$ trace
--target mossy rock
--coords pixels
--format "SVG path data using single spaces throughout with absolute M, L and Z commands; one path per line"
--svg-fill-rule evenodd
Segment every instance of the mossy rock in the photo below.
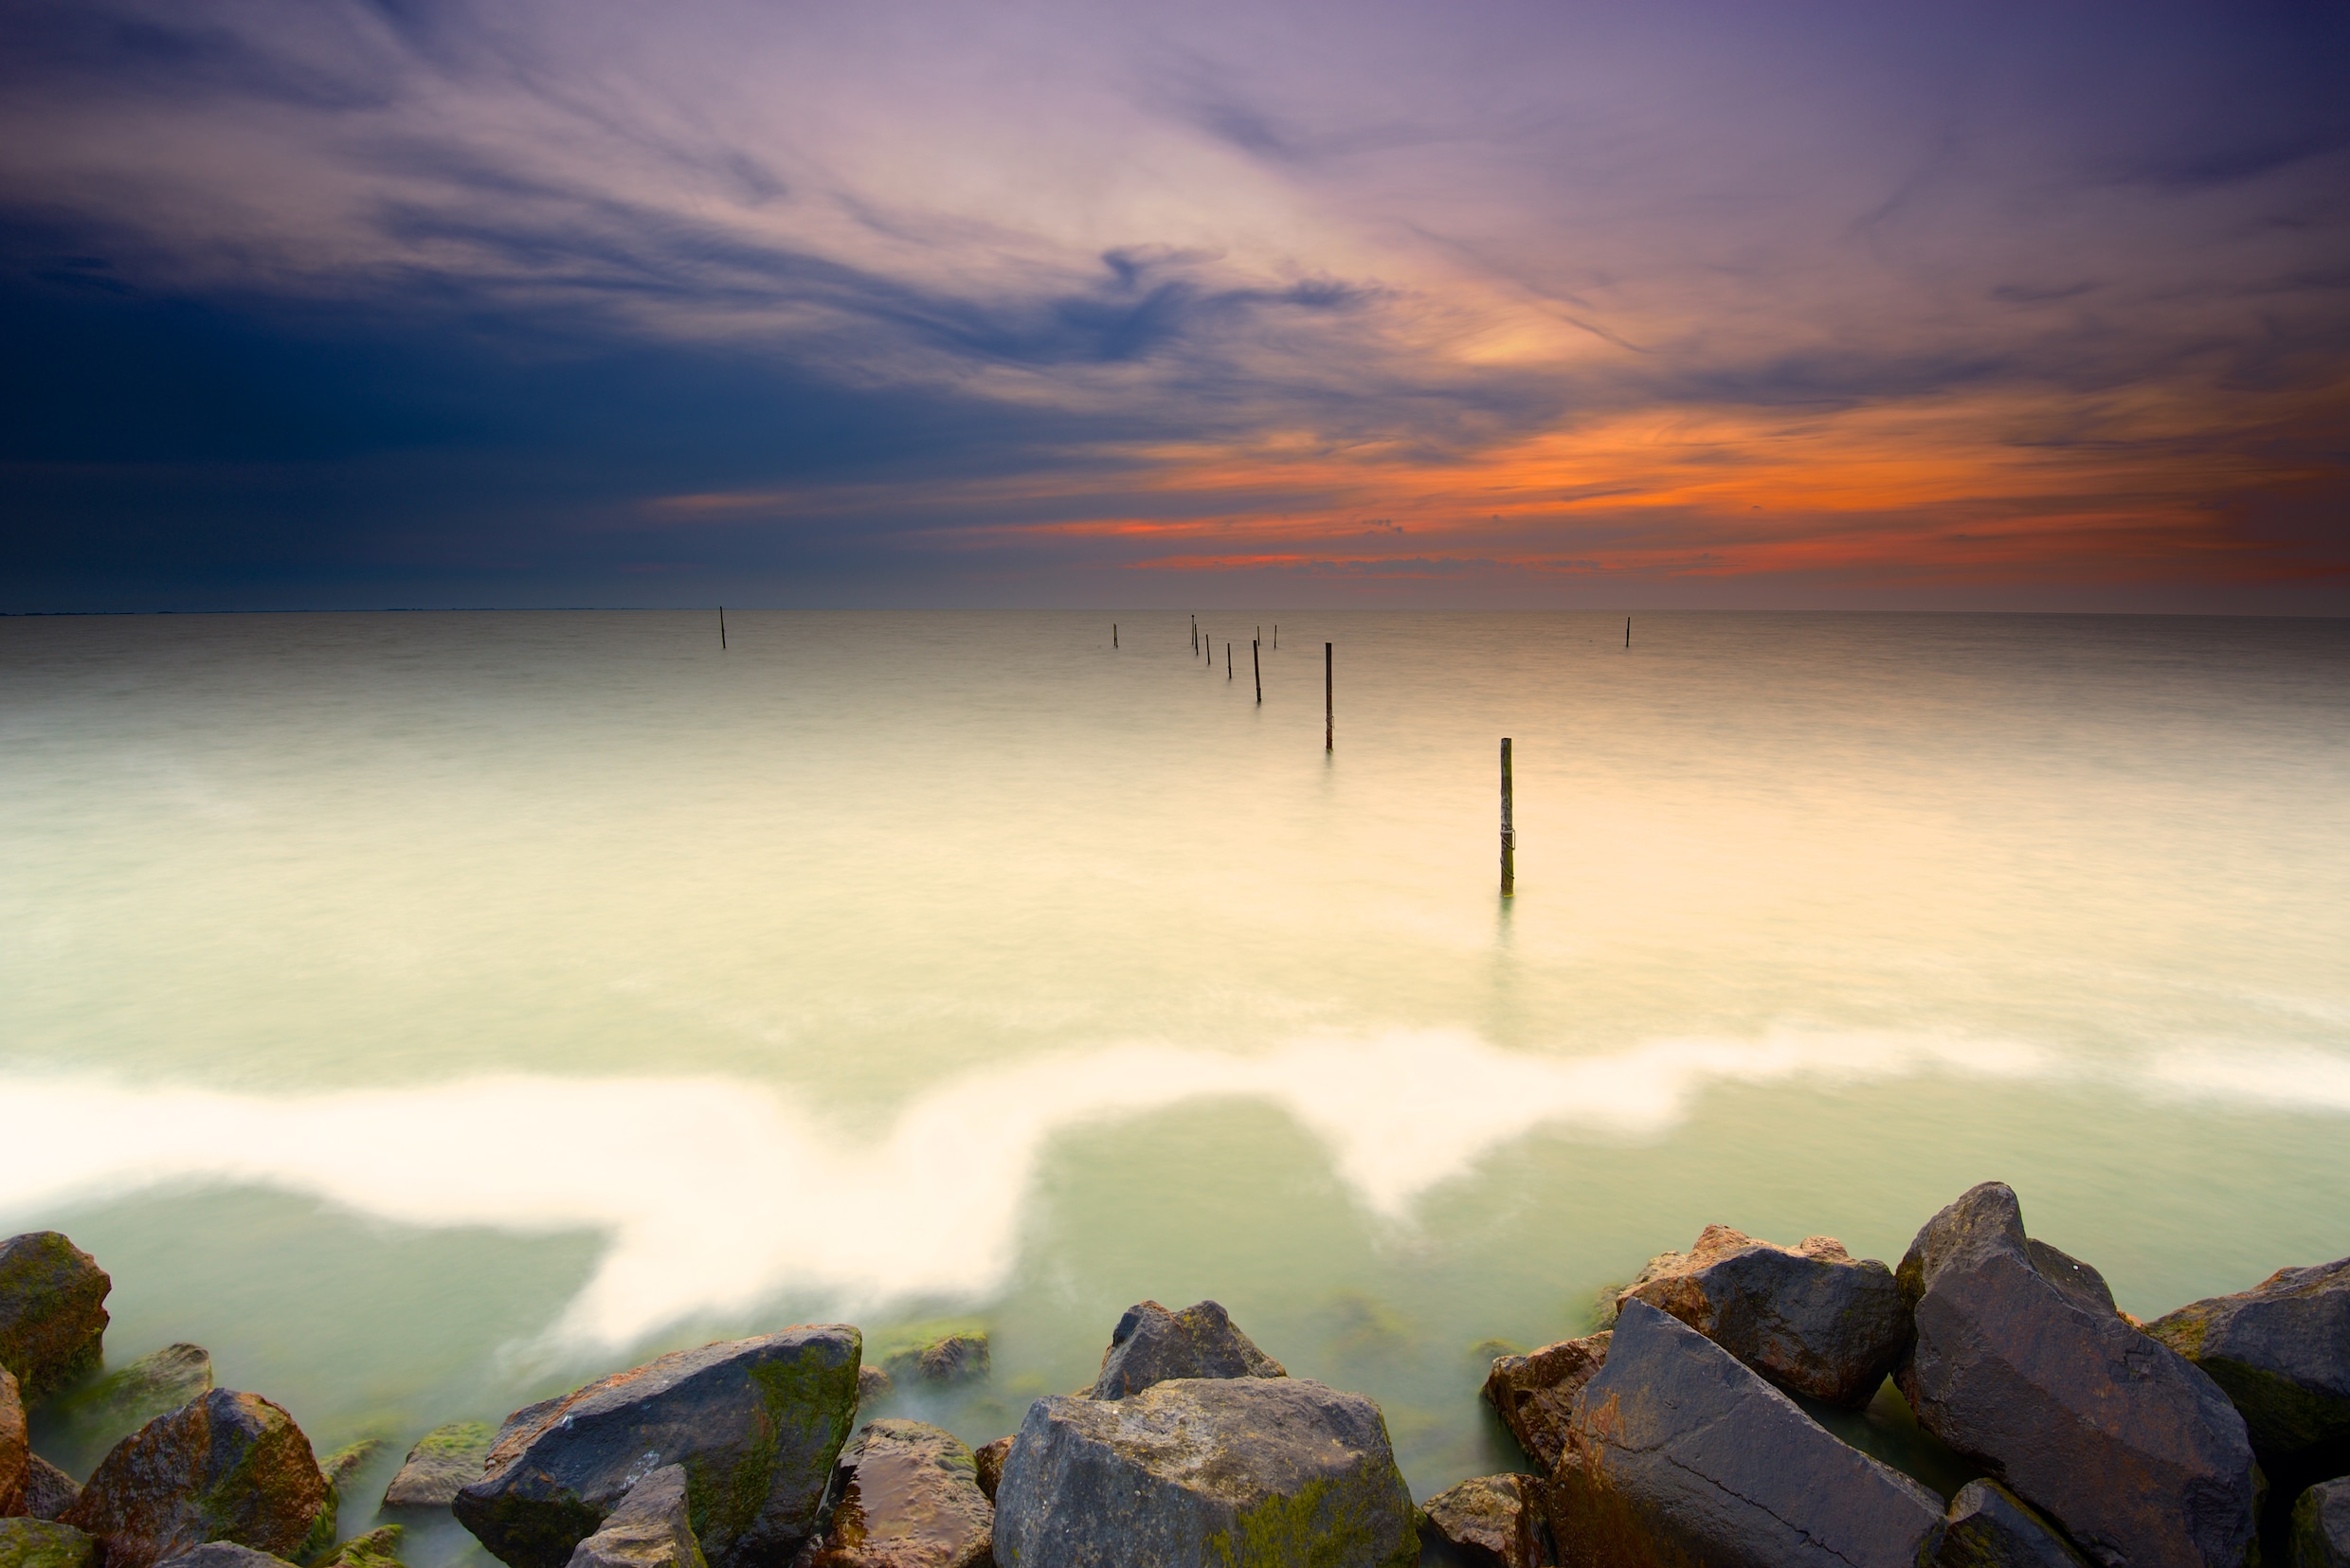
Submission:
M 479 1421 L 459 1421 L 437 1427 L 418 1440 L 386 1490 L 383 1501 L 386 1507 L 448 1507 L 461 1488 L 483 1477 L 484 1460 L 496 1438 L 492 1428 Z
M 109 1452 L 64 1517 L 64 1522 L 107 1541 L 106 1568 L 147 1568 L 208 1542 L 226 1541 L 298 1563 L 313 1563 L 332 1547 L 335 1523 L 334 1495 L 303 1433 L 284 1409 L 258 1396 L 215 1388 L 198 1399 L 150 1422 Z
M 883 1369 L 896 1388 L 921 1383 L 946 1387 L 985 1378 L 991 1370 L 991 1346 L 985 1324 L 979 1319 L 936 1319 L 898 1326 L 877 1337 L 868 1361 Z
M 366 1437 L 344 1446 L 320 1458 L 319 1466 L 339 1499 L 346 1495 L 359 1471 L 381 1455 L 388 1445 L 381 1437 Z
M 2327 1264 L 2282 1270 L 2248 1291 L 2198 1301 L 2147 1324 L 2144 1332 L 2187 1358 L 2215 1381 L 2244 1417 L 2253 1448 L 2264 1463 L 2305 1473 L 2314 1460 L 2321 1474 L 2333 1468 L 2326 1457 L 2350 1466 L 2350 1258 Z
M 99 1543 L 95 1538 L 65 1524 L 30 1518 L 0 1518 L 0 1568 L 98 1568 L 100 1558 Z
M 214 1373 L 209 1353 L 200 1346 L 184 1343 L 168 1345 L 66 1391 L 53 1400 L 52 1414 L 71 1435 L 69 1440 L 77 1452 L 96 1452 L 136 1431 L 154 1417 L 176 1409 L 204 1395 L 214 1386 Z
M 28 1468 L 31 1457 L 27 1422 L 15 1378 L 4 1368 L 0 1368 L 0 1517 L 17 1516 L 27 1512 Z
M 102 1305 L 111 1289 L 111 1279 L 89 1255 L 58 1232 L 37 1232 L 16 1235 L 0 1244 L 0 1364 L 16 1377 L 27 1408 L 98 1366 L 102 1357 L 102 1338 L 110 1317 Z
M 392 1523 L 372 1529 L 343 1543 L 318 1568 L 405 1568 L 398 1555 L 404 1533 L 403 1525 Z

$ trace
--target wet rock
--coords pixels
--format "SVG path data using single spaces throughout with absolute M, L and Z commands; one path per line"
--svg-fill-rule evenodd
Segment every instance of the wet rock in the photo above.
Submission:
M 1947 1444 L 1982 1463 L 2016 1493 L 2045 1513 L 2094 1560 L 2132 1568 L 2232 1568 L 2243 1562 L 2253 1535 L 2256 1474 L 2243 1422 L 2214 1383 L 2173 1350 L 2128 1325 L 2078 1275 L 2045 1273 L 2027 1241 L 2014 1191 L 1997 1182 L 1978 1185 L 1926 1223 L 1902 1262 L 1898 1280 L 1913 1307 L 1917 1338 L 1896 1377 L 1922 1426 Z
M 1563 1561 L 1622 1568 L 1690 1563 L 1754 1568 L 1913 1568 L 1936 1542 L 1943 1526 L 1941 1501 L 1925 1487 L 1836 1439 L 1736 1357 L 1684 1324 L 1636 1297 L 1624 1301 L 1604 1364 L 1577 1396 L 1565 1452 L 1546 1488 L 1546 1507 Z
M 96 1539 L 63 1523 L 32 1518 L 0 1518 L 0 1568 L 99 1568 L 101 1545 Z
M 27 1512 L 28 1468 L 31 1457 L 27 1420 L 16 1379 L 4 1368 L 0 1368 L 0 1518 L 19 1516 Z
M 1611 1335 L 1604 1332 L 1544 1346 L 1527 1355 L 1498 1357 L 1492 1363 L 1483 1389 L 1485 1397 L 1518 1441 L 1523 1451 L 1546 1475 L 1563 1454 L 1576 1394 L 1603 1366 Z
M 891 1397 L 895 1393 L 895 1379 L 889 1372 L 878 1366 L 864 1365 L 859 1368 L 858 1382 L 858 1398 L 860 1405 Z
M 1129 1308 L 1116 1325 L 1091 1396 L 1096 1399 L 1114 1400 L 1130 1397 L 1164 1380 L 1286 1377 L 1282 1364 L 1263 1353 L 1231 1320 L 1225 1308 L 1214 1301 L 1203 1301 L 1175 1313 L 1149 1300 Z
M 803 1560 L 808 1568 L 989 1568 L 995 1509 L 980 1487 L 973 1451 L 951 1434 L 932 1426 L 910 1420 L 881 1420 L 867 1425 L 841 1456 L 831 1487 L 832 1512 L 818 1552 Z
M 690 1522 L 688 1475 L 682 1465 L 667 1465 L 644 1476 L 606 1518 L 598 1530 L 574 1547 L 569 1568 L 706 1568 L 705 1559 Z
M 2350 1476 L 2321 1484 L 2307 1489 L 2294 1505 L 2290 1517 L 2290 1568 L 2350 1568 Z
M 92 1444 L 81 1451 L 94 1451 L 99 1443 L 115 1441 L 144 1425 L 148 1420 L 196 1399 L 214 1386 L 214 1373 L 208 1350 L 183 1342 L 154 1352 L 59 1397 L 55 1413 Z
M 207 1543 L 194 1547 L 169 1559 L 169 1568 L 289 1568 L 285 1559 L 246 1546 L 225 1541 Z
M 61 1518 L 78 1498 L 81 1487 L 65 1472 L 35 1453 L 28 1456 L 26 1510 L 30 1517 L 51 1521 Z
M 977 1483 L 992 1505 L 995 1499 L 1004 1461 L 1016 1438 L 1008 1435 L 991 1441 L 973 1450 Z
M 694 1528 L 714 1568 L 757 1568 L 788 1556 L 813 1533 L 831 1468 L 853 1422 L 861 1338 L 853 1326 L 824 1325 L 675 1353 L 518 1413 L 497 1436 L 480 1477 L 460 1490 L 451 1505 L 456 1517 L 510 1568 L 564 1568 L 574 1547 L 597 1529 L 628 1491 L 654 1469 L 682 1464 L 688 1479 Z
M 1891 1372 L 1909 1340 L 1909 1316 L 1890 1270 L 1878 1260 L 1856 1260 L 1833 1237 L 1811 1236 L 1793 1248 L 1780 1247 L 1719 1224 L 1706 1227 L 1689 1253 L 1668 1253 L 1653 1260 L 1618 1300 L 1640 1299 L 1690 1325 L 1784 1389 L 1848 1407 L 1866 1404 Z
M 336 1519 L 332 1491 L 304 1434 L 281 1407 L 258 1396 L 218 1389 L 151 1421 L 106 1454 L 63 1521 L 107 1541 L 106 1568 L 146 1568 L 210 1541 L 226 1541 L 298 1562 L 312 1562 L 332 1546 Z
M 2244 1416 L 2253 1448 L 2265 1463 L 2294 1469 L 2331 1452 L 2341 1454 L 2341 1469 L 2350 1469 L 2350 1257 L 2320 1266 L 2283 1269 L 2249 1291 L 2195 1302 L 2148 1324 L 2145 1331 L 2192 1361 L 2217 1383 Z
M 1548 1568 L 1553 1561 L 1542 1515 L 1541 1486 L 1534 1476 L 1505 1474 L 1470 1479 L 1429 1499 L 1423 1505 L 1422 1536 L 1452 1560 L 1499 1568 Z
M 319 1460 L 320 1469 L 339 1497 L 347 1494 L 360 1470 L 381 1454 L 387 1446 L 381 1438 L 363 1438 L 333 1451 Z
M 377 1527 L 343 1543 L 318 1568 L 406 1568 L 398 1556 L 405 1530 L 402 1525 L 394 1523 Z
M 387 1488 L 383 1501 L 385 1507 L 448 1507 L 461 1487 L 482 1477 L 484 1460 L 496 1436 L 486 1423 L 462 1421 L 436 1427 L 417 1441 Z
M 28 1408 L 99 1363 L 108 1314 L 103 1306 L 112 1283 L 92 1258 L 57 1232 L 37 1232 L 16 1235 L 0 1244 L 0 1363 L 19 1380 L 22 1398 Z
M 987 1376 L 991 1363 L 990 1344 L 985 1333 L 956 1332 L 936 1337 L 918 1344 L 897 1350 L 888 1358 L 883 1375 L 892 1390 L 901 1381 L 917 1381 L 947 1387 Z
M 1414 1510 L 1378 1410 L 1369 1400 L 1304 1379 L 1247 1377 L 1161 1381 L 1117 1400 L 1052 1396 L 1032 1404 L 1009 1453 L 997 1493 L 996 1558 L 1004 1568 L 1042 1568 L 1098 1563 L 1148 1563 L 1166 1568 L 1256 1563 L 1312 1564 L 1319 1568 L 1405 1568 L 1418 1557 Z
M 2036 1512 L 1998 1484 L 1978 1479 L 1961 1488 L 1950 1505 L 1943 1541 L 1934 1560 L 1934 1568 L 2089 1568 L 2088 1563 Z

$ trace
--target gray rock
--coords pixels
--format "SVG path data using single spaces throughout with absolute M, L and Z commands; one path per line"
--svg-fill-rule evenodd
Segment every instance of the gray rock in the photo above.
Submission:
M 1623 1303 L 1605 1363 L 1577 1396 L 1565 1453 L 1545 1490 L 1546 1505 L 1562 1560 L 1619 1568 L 1695 1562 L 1722 1568 L 1913 1568 L 1937 1545 L 1943 1523 L 1941 1502 L 1923 1487 L 1836 1439 L 1737 1358 L 1674 1318 L 1634 1297 Z
M 895 1393 L 895 1384 L 892 1374 L 879 1366 L 864 1365 L 859 1368 L 858 1386 L 858 1397 L 860 1405 L 891 1397 Z
M 34 1452 L 28 1456 L 26 1509 L 28 1516 L 46 1521 L 57 1521 L 78 1500 L 81 1487 L 68 1474 Z
M 1492 1361 L 1483 1393 L 1524 1451 L 1546 1475 L 1564 1453 L 1576 1394 L 1604 1364 L 1611 1332 L 1606 1331 L 1545 1346 L 1524 1356 L 1501 1356 Z
M 1898 1280 L 1913 1307 L 1917 1339 L 1896 1378 L 1922 1426 L 1951 1447 L 1981 1462 L 2014 1491 L 2049 1516 L 2090 1559 L 2116 1568 L 2238 1568 L 2253 1540 L 2256 1473 L 2243 1421 L 2208 1376 L 2111 1311 L 2108 1295 L 2074 1275 L 2050 1278 L 2027 1243 L 2016 1195 L 1997 1182 L 1979 1185 L 1926 1223 L 1902 1262 Z
M 988 1442 L 973 1451 L 977 1482 L 983 1494 L 992 1505 L 995 1499 L 1004 1461 L 1015 1440 L 1014 1436 L 1007 1435 Z
M 99 1568 L 100 1543 L 94 1538 L 63 1523 L 32 1518 L 0 1518 L 0 1568 Z
M 484 1461 L 496 1435 L 485 1423 L 462 1420 L 434 1428 L 416 1442 L 387 1488 L 382 1504 L 389 1508 L 442 1508 L 449 1506 L 462 1487 L 482 1477 Z
M 16 1235 L 0 1244 L 0 1363 L 19 1380 L 22 1399 L 28 1408 L 99 1363 L 108 1314 L 102 1305 L 112 1283 L 92 1258 L 57 1232 L 37 1232 Z
M 606 1518 L 598 1530 L 574 1547 L 568 1568 L 706 1568 L 705 1559 L 690 1523 L 688 1476 L 682 1465 L 668 1465 L 644 1476 Z
M 27 1513 L 28 1472 L 31 1456 L 27 1418 L 16 1379 L 5 1367 L 0 1367 L 0 1517 L 13 1517 Z
M 2290 1568 L 2350 1568 L 2350 1476 L 2311 1487 L 2296 1501 L 2290 1515 Z
M 1639 1299 L 1681 1320 L 1784 1389 L 1848 1407 L 1866 1404 L 1891 1372 L 1909 1342 L 1909 1314 L 1889 1269 L 1874 1259 L 1856 1260 L 1833 1237 L 1811 1236 L 1794 1248 L 1780 1247 L 1719 1224 L 1706 1226 L 1690 1253 L 1660 1254 L 1618 1299 Z
M 2089 1568 L 2088 1564 L 2043 1518 L 2011 1492 L 1993 1482 L 1978 1480 L 1964 1486 L 1951 1502 L 1943 1541 L 1934 1560 L 1934 1568 Z
M 208 1350 L 183 1342 L 154 1352 L 61 1396 L 55 1402 L 55 1413 L 92 1446 L 81 1451 L 92 1451 L 136 1431 L 153 1417 L 179 1408 L 214 1387 L 213 1368 Z
M 377 1527 L 343 1543 L 318 1568 L 406 1568 L 399 1558 L 399 1549 L 405 1531 L 402 1525 L 394 1523 Z
M 1423 1505 L 1422 1538 L 1450 1560 L 1495 1568 L 1549 1568 L 1553 1562 L 1542 1512 L 1541 1485 L 1535 1477 L 1520 1474 L 1503 1474 L 1469 1479 L 1431 1498 Z
M 980 1487 L 975 1458 L 970 1448 L 941 1429 L 912 1420 L 881 1420 L 867 1425 L 842 1452 L 830 1489 L 831 1514 L 819 1550 L 800 1560 L 808 1568 L 990 1568 L 994 1508 Z
M 106 1568 L 148 1568 L 208 1542 L 228 1541 L 301 1563 L 313 1562 L 334 1545 L 335 1501 L 304 1434 L 282 1408 L 261 1397 L 218 1388 L 152 1421 L 116 1446 L 99 1465 L 62 1521 L 106 1541 Z
M 2147 1324 L 2145 1331 L 2195 1363 L 2217 1383 L 2244 1416 L 2253 1448 L 2264 1463 L 2294 1469 L 2333 1452 L 2341 1455 L 2340 1469 L 2350 1469 L 2350 1257 L 2320 1266 L 2284 1269 L 2248 1291 L 2196 1302 Z
M 1130 1397 L 1164 1380 L 1286 1377 L 1286 1370 L 1239 1330 L 1220 1305 L 1211 1299 L 1173 1313 L 1152 1300 L 1130 1307 L 1115 1326 L 1092 1392 L 1094 1398 L 1112 1400 Z
M 986 1377 L 991 1367 L 990 1343 L 985 1333 L 956 1332 L 939 1336 L 918 1344 L 897 1350 L 887 1359 L 885 1374 L 894 1389 L 897 1382 L 917 1381 L 939 1386 L 950 1386 Z
M 201 1544 L 166 1560 L 162 1568 L 289 1568 L 286 1559 L 238 1543 L 223 1541 Z
M 459 1491 L 451 1506 L 458 1520 L 511 1568 L 564 1568 L 578 1542 L 593 1533 L 632 1487 L 654 1469 L 682 1464 L 688 1478 L 695 1530 L 714 1568 L 759 1568 L 788 1556 L 813 1535 L 830 1470 L 854 1419 L 861 1338 L 854 1326 L 810 1326 L 669 1355 L 511 1416 L 485 1460 L 483 1475 Z
M 1246 1378 L 1165 1380 L 1116 1401 L 1053 1396 L 1032 1404 L 1004 1465 L 997 1493 L 996 1559 L 1003 1568 L 1085 1568 L 1148 1564 L 1155 1568 L 1232 1568 L 1236 1564 L 1292 1564 L 1323 1568 L 1408 1568 L 1418 1558 L 1414 1510 L 1376 1405 L 1308 1379 Z

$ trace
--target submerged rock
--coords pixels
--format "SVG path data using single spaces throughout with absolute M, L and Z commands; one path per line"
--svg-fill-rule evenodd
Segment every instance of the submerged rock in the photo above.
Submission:
M 806 1568 L 989 1568 L 995 1509 L 981 1488 L 973 1451 L 941 1429 L 912 1420 L 880 1420 L 867 1425 L 841 1453 L 830 1489 L 832 1512 L 818 1551 L 802 1560 Z
M 28 1468 L 31 1457 L 27 1419 L 15 1378 L 0 1366 L 0 1518 L 20 1516 L 27 1512 Z
M 1993 1482 L 1977 1480 L 1961 1488 L 1950 1505 L 1944 1540 L 1934 1560 L 1934 1568 L 2090 1568 L 2088 1564 L 2043 1518 L 2011 1492 Z
M 1623 1568 L 1699 1563 L 1723 1568 L 1916 1568 L 1943 1527 L 1941 1501 L 1920 1485 L 1838 1440 L 1737 1358 L 1687 1325 L 1636 1297 L 1624 1302 L 1605 1363 L 1577 1395 L 1565 1454 L 1546 1486 L 1546 1502 L 1563 1560 Z
M 997 1493 L 996 1557 L 1003 1568 L 1128 1562 L 1184 1568 L 1250 1564 L 1311 1564 L 1318 1568 L 1403 1568 L 1418 1559 L 1414 1510 L 1376 1405 L 1307 1379 L 1247 1378 L 1166 1380 L 1115 1401 L 1060 1395 L 1032 1404 L 1008 1456 Z
M 977 1485 L 992 1505 L 995 1499 L 1004 1461 L 1016 1438 L 1008 1435 L 989 1442 L 973 1450 Z
M 705 1559 L 690 1523 L 688 1476 L 682 1465 L 670 1465 L 650 1472 L 629 1490 L 595 1533 L 579 1542 L 569 1560 L 569 1568 L 706 1568 Z
M 30 1517 L 51 1521 L 61 1518 L 78 1498 L 81 1488 L 68 1474 L 34 1452 L 27 1457 L 26 1510 Z
M 336 1518 L 332 1491 L 302 1432 L 281 1407 L 258 1396 L 217 1389 L 152 1421 L 107 1453 L 63 1521 L 107 1541 L 106 1568 L 146 1568 L 208 1542 L 225 1541 L 303 1563 L 314 1561 L 333 1544 Z
M 1544 1346 L 1527 1355 L 1494 1359 L 1482 1392 L 1523 1449 L 1546 1474 L 1555 1468 L 1564 1449 L 1575 1397 L 1605 1362 L 1610 1331 Z
M 339 1497 L 347 1493 L 361 1469 L 378 1456 L 387 1446 L 382 1438 L 362 1438 L 334 1451 L 319 1460 L 320 1469 Z
M 2294 1468 L 2335 1455 L 2350 1470 L 2350 1258 L 2312 1267 L 2283 1269 L 2248 1291 L 2196 1302 L 2147 1324 L 2145 1331 L 2189 1360 L 2217 1383 L 2243 1415 L 2254 1449 L 2264 1462 Z
M 1553 1560 L 1542 1514 L 1540 1481 L 1520 1473 L 1471 1478 L 1433 1497 L 1423 1505 L 1422 1535 L 1453 1560 L 1495 1568 L 1550 1568 Z
M 91 1536 L 62 1523 L 32 1518 L 0 1518 L 0 1568 L 99 1568 L 100 1543 Z
M 864 1365 L 859 1368 L 857 1390 L 859 1401 L 860 1405 L 891 1397 L 895 1393 L 895 1379 L 889 1372 L 878 1366 Z
M 890 1379 L 893 1391 L 897 1381 L 918 1381 L 946 1387 L 985 1377 L 991 1368 L 990 1342 L 985 1333 L 952 1332 L 895 1351 L 888 1358 L 884 1376 Z
M 1783 1388 L 1843 1406 L 1867 1404 L 1897 1363 L 1909 1340 L 1909 1316 L 1890 1270 L 1874 1259 L 1856 1260 L 1833 1237 L 1812 1236 L 1785 1249 L 1719 1224 L 1707 1226 L 1690 1252 L 1660 1254 L 1619 1296 L 1618 1303 L 1636 1298 L 1675 1316 Z
M 156 1350 L 59 1397 L 56 1413 L 86 1437 L 100 1441 L 118 1440 L 154 1417 L 198 1398 L 214 1386 L 213 1367 L 208 1350 L 183 1342 Z
M 1916 1343 L 1896 1377 L 1922 1426 L 1950 1446 L 1990 1467 L 2000 1480 L 2050 1517 L 2093 1559 L 2132 1568 L 2237 1568 L 2253 1540 L 2256 1473 L 2243 1421 L 2213 1381 L 2174 1351 L 2123 1321 L 2091 1273 L 2044 1272 L 2040 1260 L 2064 1254 L 2028 1247 L 2016 1194 L 1996 1181 L 1975 1187 L 1926 1223 L 1903 1260 L 1898 1279 L 1915 1312 Z
M 37 1232 L 16 1235 L 0 1244 L 0 1363 L 19 1380 L 21 1397 L 28 1408 L 100 1362 L 103 1332 L 110 1319 L 103 1305 L 112 1282 L 92 1257 L 57 1232 Z
M 386 1507 L 447 1507 L 462 1487 L 482 1477 L 484 1461 L 496 1435 L 485 1423 L 462 1420 L 434 1428 L 416 1442 L 387 1488 L 382 1502 Z
M 233 1542 L 224 1541 L 206 1543 L 192 1548 L 168 1560 L 169 1568 L 289 1568 L 284 1559 Z
M 853 1421 L 861 1337 L 852 1325 L 804 1327 L 675 1353 L 516 1414 L 498 1433 L 479 1477 L 458 1492 L 451 1507 L 459 1520 L 510 1568 L 561 1568 L 633 1487 L 658 1468 L 684 1466 L 696 1535 L 714 1568 L 758 1568 L 789 1555 L 813 1534 L 830 1470 Z
M 2290 1518 L 2290 1568 L 2350 1568 L 2350 1476 L 2309 1487 L 2294 1505 Z
M 398 1555 L 405 1528 L 396 1523 L 380 1526 L 344 1542 L 318 1568 L 405 1568 Z
M 1124 1398 L 1169 1379 L 1277 1379 L 1288 1375 L 1280 1363 L 1265 1354 L 1232 1322 L 1225 1308 L 1210 1299 L 1173 1313 L 1152 1300 L 1130 1307 L 1115 1325 L 1091 1397 L 1104 1401 Z

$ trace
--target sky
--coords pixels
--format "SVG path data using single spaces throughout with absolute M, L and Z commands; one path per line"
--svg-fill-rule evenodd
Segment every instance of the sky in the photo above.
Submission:
M 1991 609 L 2350 614 L 2350 5 L 1299 3 L 615 4 L 601 0 L 0 0 L 0 611 L 606 604 Z

